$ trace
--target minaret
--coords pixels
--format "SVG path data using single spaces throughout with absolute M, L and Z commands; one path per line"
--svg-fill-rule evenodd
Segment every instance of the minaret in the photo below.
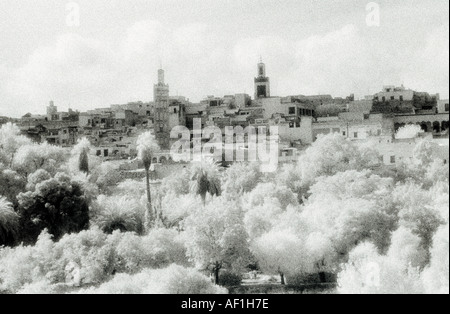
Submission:
M 159 68 L 158 73 L 158 83 L 154 85 L 154 99 L 155 105 L 154 122 L 154 126 L 155 136 L 161 149 L 169 149 L 170 130 L 168 128 L 168 121 L 169 117 L 168 113 L 169 109 L 169 85 L 165 84 L 164 79 L 164 70 Z
M 262 58 L 258 64 L 258 76 L 254 79 L 255 85 L 255 99 L 262 98 L 266 98 L 270 97 L 270 81 L 268 77 L 266 75 L 266 70 L 265 65 L 262 61 Z
M 57 108 L 54 104 L 54 102 L 50 100 L 49 105 L 47 108 L 47 120 L 50 121 L 56 120 L 58 119 Z
M 154 85 L 154 98 L 155 104 L 159 100 L 168 100 L 169 96 L 169 87 L 164 81 L 165 77 L 165 73 L 163 69 L 159 69 L 158 72 L 158 83 Z

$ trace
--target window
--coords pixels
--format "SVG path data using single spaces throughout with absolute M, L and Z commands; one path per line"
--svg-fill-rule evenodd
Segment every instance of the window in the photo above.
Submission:
M 386 97 L 384 95 L 382 98 L 382 102 L 385 102 L 386 101 Z
M 364 114 L 364 120 L 368 120 L 370 118 L 370 114 Z
M 289 107 L 289 114 L 291 115 L 295 115 L 296 111 L 296 108 L 294 107 Z
M 257 96 L 260 97 L 267 97 L 266 86 L 264 85 L 259 85 L 261 86 L 257 86 Z
M 298 120 L 296 123 L 296 128 L 300 128 L 300 123 Z
M 150 110 L 149 112 L 148 110 L 146 113 L 147 116 L 150 116 L 151 114 Z
M 390 98 L 391 100 L 395 100 L 395 96 L 391 96 Z
M 294 128 L 294 122 L 290 122 L 289 124 L 289 128 Z
M 445 112 L 448 112 L 449 110 L 449 103 L 446 103 L 445 106 Z
M 343 136 L 346 136 L 346 132 L 344 131 L 342 132 Z
M 391 164 L 395 164 L 396 162 L 396 157 L 395 156 L 391 156 L 390 159 Z
M 401 94 L 399 98 L 401 102 L 402 100 L 403 102 L 404 98 Z
M 101 150 L 97 150 L 96 153 L 97 156 L 101 156 Z
M 176 115 L 177 111 L 177 108 L 174 108 L 174 112 Z
M 358 138 L 358 132 L 354 132 L 354 138 Z

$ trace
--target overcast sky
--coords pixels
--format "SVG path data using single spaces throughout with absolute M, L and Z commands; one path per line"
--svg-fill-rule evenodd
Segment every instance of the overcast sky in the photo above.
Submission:
M 183 95 L 196 102 L 208 95 L 220 96 L 244 92 L 253 95 L 253 78 L 256 74 L 256 65 L 261 55 L 271 80 L 272 95 L 321 94 L 344 96 L 354 93 L 359 97 L 379 91 L 383 85 L 404 85 L 416 90 L 440 93 L 442 98 L 449 98 L 449 1 L 427 0 L 376 1 L 380 6 L 380 27 L 369 27 L 366 22 L 366 5 L 371 1 L 353 0 L 215 0 L 78 0 L 80 11 L 80 26 L 74 27 L 67 24 L 67 16 L 74 12 L 65 10 L 69 1 L 53 0 L 0 0 L 0 115 L 19 117 L 26 113 L 44 113 L 49 100 L 54 100 L 61 110 L 73 109 L 84 110 L 137 100 L 148 101 L 153 100 L 153 86 L 159 64 L 163 64 L 171 95 Z

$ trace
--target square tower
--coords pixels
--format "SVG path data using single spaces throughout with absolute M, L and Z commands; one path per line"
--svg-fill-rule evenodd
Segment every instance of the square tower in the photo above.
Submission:
M 261 61 L 258 65 L 258 76 L 254 78 L 255 88 L 255 99 L 262 98 L 269 98 L 270 96 L 270 81 L 269 77 L 266 76 L 266 71 L 265 64 Z
M 154 85 L 154 98 L 155 104 L 154 123 L 154 127 L 155 137 L 161 149 L 168 149 L 170 144 L 169 115 L 169 85 L 164 83 L 164 70 L 160 69 L 158 71 L 158 83 Z

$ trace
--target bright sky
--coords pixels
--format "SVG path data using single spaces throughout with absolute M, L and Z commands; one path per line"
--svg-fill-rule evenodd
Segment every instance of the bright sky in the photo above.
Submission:
M 253 96 L 253 78 L 256 74 L 256 65 L 261 55 L 271 79 L 272 96 L 326 94 L 343 97 L 355 92 L 357 98 L 380 91 L 383 85 L 404 85 L 413 89 L 441 94 L 441 98 L 449 98 L 449 6 L 447 1 L 429 0 L 376 1 L 380 6 L 380 27 L 369 27 L 366 22 L 368 1 L 356 0 L 87 0 L 76 0 L 80 10 L 79 27 L 71 27 L 67 23 L 76 11 L 65 9 L 69 1 L 53 0 L 0 0 L 0 115 L 19 117 L 26 113 L 44 113 L 49 100 L 54 100 L 61 110 L 73 109 L 84 110 L 137 100 L 148 101 L 153 100 L 153 87 L 160 61 L 166 71 L 166 80 L 170 87 L 171 95 L 183 95 L 196 102 L 208 95 L 220 96 L 245 92 Z

